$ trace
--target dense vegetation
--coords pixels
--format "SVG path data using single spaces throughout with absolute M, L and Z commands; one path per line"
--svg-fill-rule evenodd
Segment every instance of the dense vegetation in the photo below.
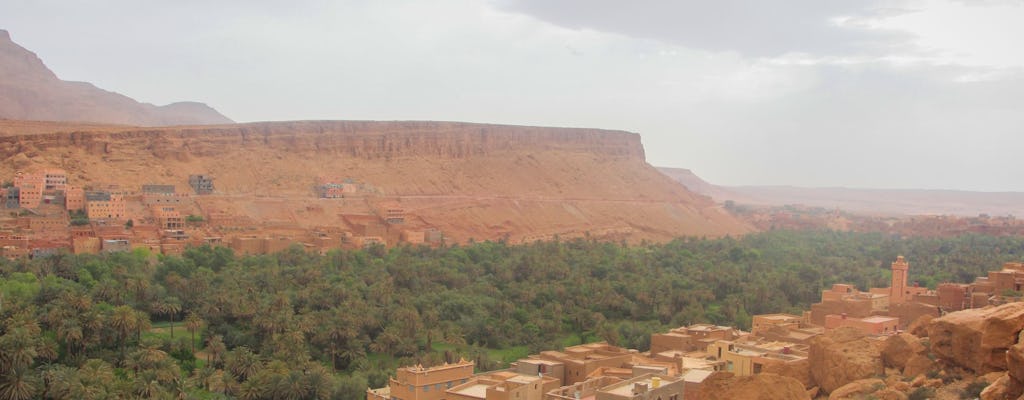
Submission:
M 749 327 L 751 314 L 801 311 L 820 298 L 820 290 L 835 282 L 851 282 L 863 288 L 888 285 L 890 262 L 901 253 L 911 262 L 911 278 L 931 287 L 942 281 L 969 281 L 1006 261 L 1024 260 L 1024 239 L 967 236 L 951 239 L 903 239 L 874 234 L 780 231 L 716 240 L 688 238 L 661 245 L 628 246 L 582 240 L 515 246 L 489 242 L 441 249 L 406 247 L 333 252 L 325 256 L 308 255 L 297 248 L 271 256 L 236 257 L 226 248 L 192 248 L 181 257 L 152 257 L 141 251 L 100 256 L 59 255 L 41 259 L 0 263 L 0 400 L 40 398 L 75 399 L 133 397 L 287 399 L 363 398 L 366 386 L 384 386 L 388 374 L 396 365 L 416 362 L 431 364 L 456 355 L 474 359 L 485 369 L 541 349 L 556 348 L 582 340 L 602 339 L 629 347 L 646 349 L 651 332 L 691 323 L 708 322 Z

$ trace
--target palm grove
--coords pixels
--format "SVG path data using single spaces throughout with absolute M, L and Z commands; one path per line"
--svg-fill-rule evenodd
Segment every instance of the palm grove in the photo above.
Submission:
M 748 328 L 754 314 L 801 311 L 819 299 L 821 289 L 835 282 L 851 282 L 863 288 L 887 284 L 889 262 L 901 253 L 912 261 L 911 279 L 929 287 L 943 281 L 965 282 L 1004 262 L 1024 259 L 1024 239 L 976 236 L 945 239 L 907 238 L 828 231 L 808 232 L 774 231 L 737 238 L 709 239 L 685 238 L 665 244 L 626 245 L 585 240 L 557 241 L 518 246 L 489 242 L 443 248 L 405 247 L 333 252 L 325 256 L 310 255 L 296 248 L 271 256 L 235 257 L 228 248 L 192 247 L 180 257 L 151 257 L 143 251 L 95 256 L 61 255 L 0 263 L 0 400 L 141 398 L 360 399 L 368 386 L 381 387 L 396 366 L 415 363 L 432 364 L 459 356 L 475 360 L 480 370 L 492 369 L 529 353 L 590 340 L 604 340 L 623 346 L 646 350 L 650 333 L 690 323 L 707 322 Z

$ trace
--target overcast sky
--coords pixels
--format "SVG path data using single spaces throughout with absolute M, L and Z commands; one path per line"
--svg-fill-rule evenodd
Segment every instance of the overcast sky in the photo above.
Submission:
M 729 185 L 776 185 L 1024 191 L 1024 0 L 919 0 L 897 1 L 841 0 L 562 0 L 411 0 L 407 1 L 261 0 L 94 1 L 0 0 L 0 28 L 9 30 L 14 41 L 37 53 L 62 79 L 87 81 L 145 102 L 164 104 L 185 99 L 205 102 L 236 121 L 314 119 L 443 120 L 620 129 L 641 133 L 651 165 L 689 168 L 710 182 Z

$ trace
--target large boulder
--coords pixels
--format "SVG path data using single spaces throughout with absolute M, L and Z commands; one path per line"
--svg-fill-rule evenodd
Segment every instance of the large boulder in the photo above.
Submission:
M 918 354 L 910 358 L 907 362 L 902 373 L 904 376 L 913 378 L 935 369 L 935 364 L 933 360 L 923 355 Z
M 1024 388 L 1021 383 L 1008 375 L 1005 375 L 998 379 L 983 390 L 980 394 L 981 400 L 1011 400 L 1018 399 L 1024 392 Z
M 919 339 L 915 336 L 907 333 L 900 334 L 891 336 L 884 340 L 881 352 L 884 364 L 888 367 L 897 368 L 902 370 L 913 356 L 921 354 L 927 350 L 925 346 L 921 344 Z
M 813 380 L 825 393 L 830 393 L 842 386 L 854 381 L 882 375 L 884 370 L 880 352 L 877 347 L 860 330 L 850 327 L 842 327 L 825 334 L 812 338 L 808 357 Z
M 828 400 L 857 399 L 864 398 L 878 391 L 887 388 L 886 384 L 883 380 L 875 378 L 858 380 L 848 383 L 838 388 L 830 393 Z
M 762 373 L 773 373 L 779 375 L 793 378 L 800 382 L 807 388 L 814 386 L 810 373 L 809 361 L 805 359 L 793 362 L 779 363 L 769 363 L 764 366 Z
M 1024 303 L 1018 302 L 980 309 L 973 309 L 955 312 L 933 320 L 928 328 L 928 335 L 931 342 L 931 351 L 940 358 L 980 374 L 1007 369 L 1007 350 L 1017 342 L 1018 336 L 1024 327 Z
M 731 400 L 738 399 L 761 400 L 811 400 L 810 396 L 801 383 L 795 379 L 770 373 L 763 373 L 751 376 L 739 377 L 727 372 L 720 372 L 710 375 L 703 383 L 698 398 L 706 400 Z
M 910 333 L 920 338 L 927 337 L 928 333 L 927 329 L 931 322 L 935 318 L 931 315 L 922 315 L 911 322 L 906 329 L 906 332 Z
M 1018 337 L 1018 343 L 1010 347 L 1006 353 L 1007 363 L 1007 371 L 1009 376 L 1018 381 L 1024 382 L 1024 330 Z

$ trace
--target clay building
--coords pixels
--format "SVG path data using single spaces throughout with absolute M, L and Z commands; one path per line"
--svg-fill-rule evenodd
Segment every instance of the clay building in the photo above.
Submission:
M 380 217 L 386 224 L 393 225 L 404 224 L 406 217 L 405 209 L 399 204 L 394 202 L 385 202 L 377 206 L 377 212 Z
M 687 352 L 701 350 L 705 349 L 710 344 L 718 340 L 732 340 L 737 338 L 739 334 L 734 328 L 707 324 L 696 324 L 689 326 L 676 328 L 667 333 L 651 334 L 651 340 L 650 353 L 655 354 L 673 350 Z
M 560 381 L 551 377 L 535 375 L 523 375 L 508 371 L 497 371 L 472 378 L 467 382 L 446 389 L 446 399 L 451 400 L 542 400 L 546 392 L 557 389 Z
M 603 342 L 568 347 L 561 351 L 545 351 L 535 356 L 529 357 L 560 362 L 564 365 L 564 384 L 568 385 L 586 380 L 589 374 L 601 367 L 611 367 L 618 368 L 624 366 L 632 359 L 631 355 L 637 351 L 610 345 Z
M 4 207 L 8 209 L 15 209 L 20 207 L 20 190 L 17 186 L 12 186 L 5 189 L 4 192 L 5 200 Z
M 684 382 L 682 377 L 652 374 L 648 374 L 613 384 L 597 390 L 594 400 L 679 400 L 684 398 Z
M 367 390 L 367 400 L 442 400 L 447 398 L 446 390 L 468 382 L 473 377 L 474 363 L 460 359 L 458 363 L 446 364 L 429 368 L 419 365 L 397 369 L 395 376 L 389 378 L 389 385 L 384 388 Z
M 189 193 L 177 193 L 175 185 L 151 184 L 142 185 L 141 199 L 144 206 L 160 205 L 176 205 L 184 203 L 190 199 Z
M 153 217 L 156 221 L 160 229 L 172 230 L 181 229 L 184 227 L 185 223 L 184 219 L 175 207 L 167 205 L 155 205 L 150 205 L 150 210 Z
M 82 188 L 69 185 L 65 193 L 65 202 L 64 206 L 67 211 L 80 211 L 85 210 L 85 192 Z
M 545 393 L 544 400 L 577 400 L 584 399 L 591 400 L 595 398 L 598 390 L 605 387 L 622 382 L 622 379 L 609 376 L 601 376 L 588 379 L 571 385 L 563 386 Z
M 832 314 L 826 316 L 825 327 L 826 331 L 828 331 L 842 327 L 854 327 L 869 335 L 885 335 L 897 333 L 899 322 L 899 318 L 895 317 L 881 316 L 872 316 L 861 318 L 855 318 L 844 315 L 838 315 Z
M 108 191 L 90 191 L 85 193 L 86 213 L 90 220 L 96 220 L 109 219 L 118 220 L 124 218 L 126 213 L 126 205 L 122 194 Z
M 214 190 L 213 176 L 200 174 L 198 175 L 189 175 L 188 183 L 195 193 L 199 195 L 205 195 L 212 194 Z

